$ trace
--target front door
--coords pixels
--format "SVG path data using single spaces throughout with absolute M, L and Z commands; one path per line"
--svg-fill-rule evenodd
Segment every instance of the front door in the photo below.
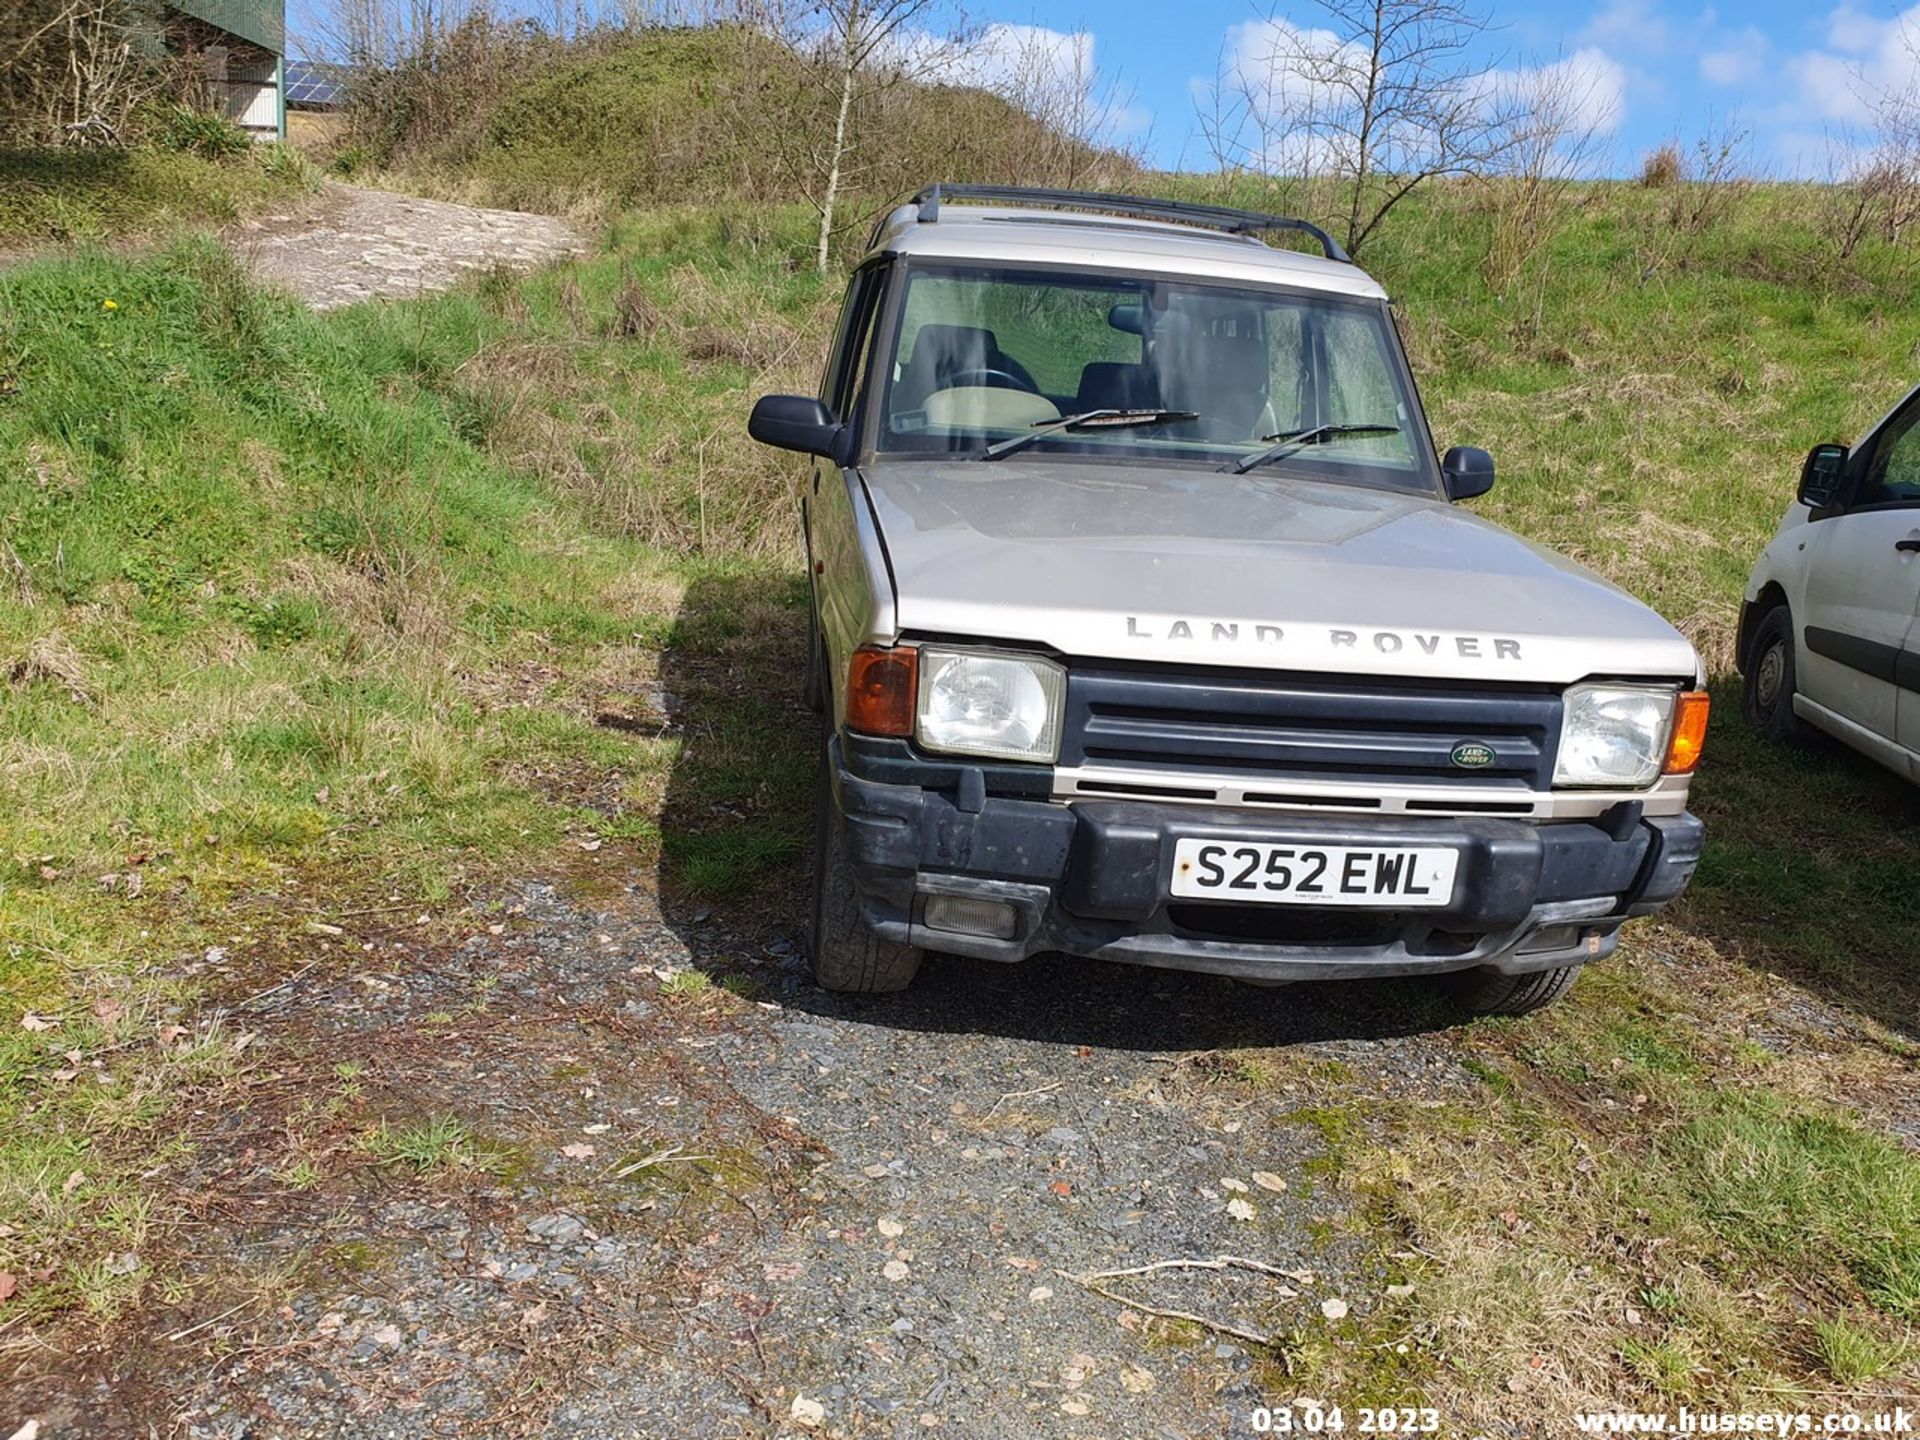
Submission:
M 1920 395 L 1919 391 L 1863 445 L 1859 474 L 1846 511 L 1809 526 L 1807 584 L 1799 649 L 1799 687 L 1807 697 L 1884 740 L 1913 745 L 1920 736 L 1920 651 L 1911 650 L 1920 603 Z

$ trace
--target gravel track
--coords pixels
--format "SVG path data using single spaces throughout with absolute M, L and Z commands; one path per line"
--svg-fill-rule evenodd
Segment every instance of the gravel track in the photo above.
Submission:
M 290 290 L 317 310 L 328 310 L 374 298 L 406 299 L 448 288 L 470 273 L 498 267 L 528 269 L 586 251 L 585 240 L 565 222 L 550 216 L 481 208 L 329 182 L 312 205 L 260 217 L 229 229 L 225 241 L 262 279 Z
M 236 1103 L 201 1121 L 191 1191 L 203 1197 L 178 1260 L 194 1291 L 132 1344 L 42 1374 L 41 1436 L 271 1437 L 504 1435 L 682 1437 L 989 1435 L 997 1438 L 1246 1435 L 1248 1412 L 1286 1382 L 1280 1351 L 1157 1319 L 1079 1286 L 1069 1275 L 1231 1253 L 1311 1277 L 1172 1270 L 1110 1282 L 1116 1294 L 1275 1337 L 1326 1326 L 1320 1302 L 1341 1298 L 1361 1320 L 1383 1290 L 1377 1251 L 1342 1234 L 1343 1195 L 1314 1173 L 1325 1146 L 1291 1097 L 1296 1064 L 1341 1061 L 1368 1092 L 1417 1100 L 1471 1084 L 1405 986 L 1256 990 L 1219 980 L 1057 959 L 1011 968 L 934 958 L 910 995 L 850 1002 L 813 988 L 788 933 L 707 915 L 669 925 L 645 884 L 589 909 L 562 889 L 536 883 L 519 891 L 506 920 L 440 944 L 345 935 L 336 954 L 248 1009 L 270 1059 Z M 493 1169 L 415 1178 L 352 1147 L 371 1118 L 443 1113 L 468 1123 Z M 335 1123 L 320 1185 L 289 1190 L 285 1135 L 345 1064 L 363 1093 Z M 729 989 L 671 997 L 658 976 L 692 965 L 726 978 Z M 1287 1180 L 1284 1194 L 1251 1183 L 1255 1171 Z M 1232 1066 L 1271 1066 L 1251 1083 Z

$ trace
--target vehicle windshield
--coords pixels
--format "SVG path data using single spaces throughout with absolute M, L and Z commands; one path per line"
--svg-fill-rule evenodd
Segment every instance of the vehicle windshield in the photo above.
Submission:
M 894 351 L 885 369 L 877 449 L 892 454 L 1058 457 L 1063 454 L 1209 463 L 1223 469 L 1246 466 L 1430 493 L 1438 488 L 1429 442 L 1384 305 L 1311 293 L 1142 276 L 1094 276 L 983 267 L 921 266 L 910 271 Z M 1060 424 L 1071 417 L 1123 411 L 1126 423 Z

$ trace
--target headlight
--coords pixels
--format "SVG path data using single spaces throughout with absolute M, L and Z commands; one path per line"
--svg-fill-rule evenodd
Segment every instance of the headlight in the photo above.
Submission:
M 1583 683 L 1565 692 L 1563 722 L 1554 779 L 1555 785 L 1640 787 L 1651 784 L 1661 773 L 1667 752 L 1676 698 L 1674 688 Z
M 1042 659 L 997 654 L 922 648 L 915 732 L 920 743 L 928 749 L 1050 763 L 1058 758 L 1065 671 Z

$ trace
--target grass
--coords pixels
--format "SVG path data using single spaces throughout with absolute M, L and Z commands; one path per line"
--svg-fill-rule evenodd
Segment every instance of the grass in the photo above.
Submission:
M 797 880 L 811 786 L 809 735 L 791 700 L 805 582 L 794 559 L 794 467 L 747 446 L 739 422 L 752 392 L 810 387 L 836 296 L 809 275 L 805 213 L 721 208 L 627 217 L 592 258 L 536 277 L 485 276 L 460 294 L 316 317 L 255 289 L 211 247 L 190 243 L 139 261 L 88 252 L 0 276 L 0 1040 L 0 1270 L 53 1275 L 25 1293 L 36 1314 L 134 1305 L 151 1273 L 107 1268 L 170 1204 L 152 1184 L 196 1142 L 175 1120 L 260 1053 L 230 1025 L 162 1035 L 228 982 L 186 975 L 216 952 L 292 970 L 295 946 L 353 965 L 326 916 L 394 901 L 426 910 L 508 873 L 659 864 L 682 914 L 748 898 L 758 914 Z M 1714 838 L 1690 899 L 1545 1015 L 1466 1028 L 1451 1041 L 1472 1087 L 1429 1109 L 1370 1105 L 1366 1067 L 1302 1066 L 1251 1045 L 1219 1058 L 1218 1081 L 1260 1093 L 1297 1079 L 1290 1123 L 1315 1130 L 1325 1151 L 1296 1193 L 1346 1187 L 1357 1212 L 1329 1241 L 1378 1246 L 1382 1269 L 1416 1285 L 1387 1331 L 1314 1343 L 1316 1384 L 1444 1400 L 1460 1424 L 1561 1423 L 1572 1404 L 1887 1393 L 1912 1380 L 1920 1277 L 1920 1166 L 1908 1141 L 1919 993 L 1910 953 L 1919 801 L 1886 775 L 1831 751 L 1779 752 L 1741 730 L 1728 666 L 1741 580 L 1788 499 L 1801 449 L 1861 429 L 1920 355 L 1908 254 L 1872 247 L 1843 267 L 1823 258 L 1813 193 L 1766 188 L 1705 237 L 1666 235 L 1648 197 L 1616 187 L 1587 196 L 1547 256 L 1498 293 L 1478 273 L 1492 223 L 1483 195 L 1446 189 L 1409 205 L 1368 259 L 1392 289 L 1444 443 L 1486 443 L 1503 467 L 1486 512 L 1589 561 L 1684 625 L 1715 669 L 1718 717 L 1696 797 Z M 354 1134 L 395 1175 L 486 1161 L 487 1147 L 455 1121 L 431 1117 Z M 704 1001 L 707 976 L 688 970 L 667 993 Z M 317 1173 L 302 1157 L 279 1179 L 300 1192 Z M 340 1097 L 356 1099 L 365 1073 L 343 1060 Z
M 820 287 L 785 261 L 786 249 L 724 218 L 665 215 L 631 225 L 599 261 L 524 283 L 489 281 L 462 295 L 323 318 L 254 287 L 223 252 L 197 241 L 140 260 L 93 252 L 0 274 L 0 787 L 0 1271 L 50 1274 L 33 1293 L 49 1309 L 93 1294 L 107 1212 L 186 1142 L 160 1120 L 249 1060 L 236 1033 L 156 1039 L 205 992 L 175 977 L 189 958 L 273 965 L 279 955 L 349 952 L 326 917 L 401 896 L 424 908 L 588 834 L 613 834 L 629 861 L 651 865 L 664 845 L 689 894 L 729 895 L 789 854 L 810 775 L 802 764 L 758 773 L 778 711 L 716 705 L 736 689 L 734 653 L 779 652 L 798 584 L 764 559 L 791 520 L 785 475 L 759 465 L 714 493 L 708 456 L 752 377 L 740 360 L 687 361 L 680 339 L 752 306 L 751 333 L 813 325 Z M 662 685 L 696 717 L 685 736 L 658 736 Z M 620 333 L 622 303 L 652 315 L 651 342 Z M 653 714 L 654 739 L 603 722 Z
M 711 979 L 704 970 L 684 969 L 671 972 L 660 982 L 660 994 L 674 1000 L 690 1001 L 699 999 L 707 995 L 713 987 Z
M 226 224 L 277 203 L 285 204 L 314 190 L 318 173 L 289 147 L 269 144 L 221 161 L 149 147 L 19 151 L 0 148 L 0 249 L 56 242 L 88 242 L 164 236 L 185 226 Z
M 363 1138 L 365 1151 L 383 1164 L 404 1165 L 424 1176 L 447 1170 L 484 1168 L 491 1158 L 477 1146 L 472 1129 L 454 1116 L 436 1115 L 392 1127 L 385 1121 Z
M 1856 1386 L 1881 1380 L 1897 1373 L 1907 1359 L 1908 1346 L 1903 1342 L 1890 1342 L 1869 1329 L 1858 1329 L 1842 1317 L 1814 1321 L 1815 1353 L 1822 1367 L 1839 1385 Z

